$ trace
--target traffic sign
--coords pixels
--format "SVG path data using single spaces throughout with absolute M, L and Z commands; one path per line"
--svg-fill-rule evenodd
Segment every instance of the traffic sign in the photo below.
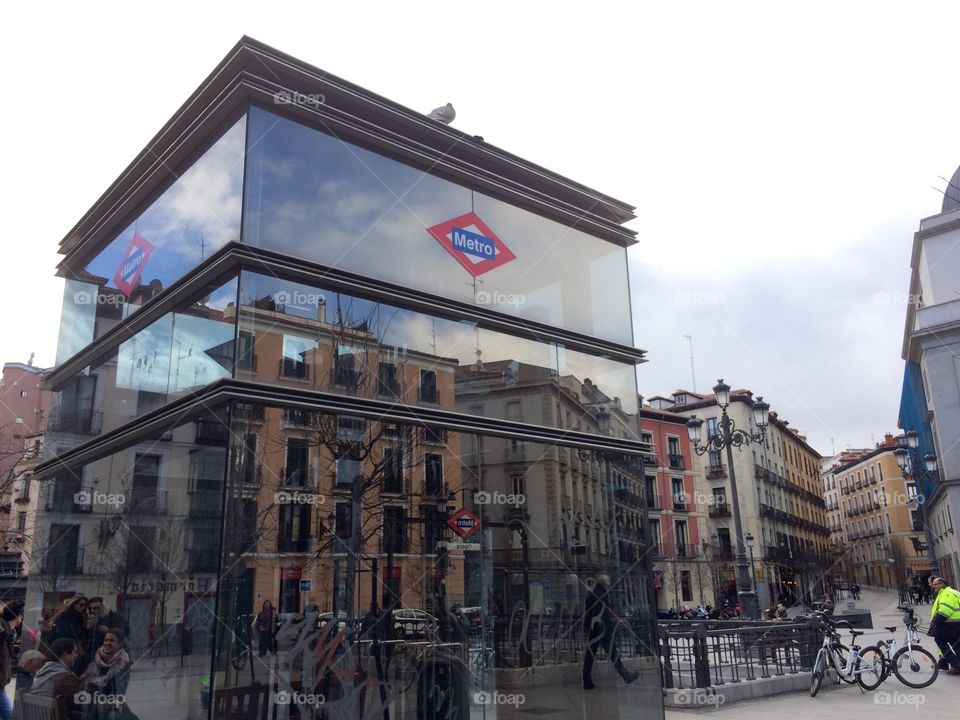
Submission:
M 480 519 L 473 513 L 465 508 L 460 508 L 452 517 L 448 519 L 447 524 L 463 538 L 468 537 L 480 529 Z

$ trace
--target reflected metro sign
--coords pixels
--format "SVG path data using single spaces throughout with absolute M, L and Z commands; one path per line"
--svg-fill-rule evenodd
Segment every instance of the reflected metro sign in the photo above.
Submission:
M 140 277 L 148 259 L 154 248 L 149 242 L 137 233 L 135 233 L 113 278 L 114 284 L 129 298 L 138 285 Z
M 462 508 L 446 521 L 448 525 L 463 538 L 469 537 L 480 529 L 480 519 L 473 513 L 465 508 Z
M 430 227 L 426 229 L 440 244 L 448 252 L 475 278 L 517 258 L 514 254 L 492 230 L 473 211 Z

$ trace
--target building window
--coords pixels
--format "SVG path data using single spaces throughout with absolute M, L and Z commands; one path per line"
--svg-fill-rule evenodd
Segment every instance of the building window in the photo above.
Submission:
M 513 421 L 522 421 L 521 408 L 521 403 L 517 401 L 506 402 L 506 419 Z M 570 421 L 569 413 L 567 420 L 569 428 Z
M 21 392 L 20 390 L 20 397 L 22 398 L 26 398 L 28 397 L 28 393 L 26 390 L 22 390 Z
M 917 499 L 917 491 L 916 484 L 912 482 L 906 484 L 906 488 L 908 501 L 912 502 Z
M 651 476 L 646 476 L 645 479 L 646 504 L 648 509 L 659 509 L 658 498 L 656 488 L 656 479 Z
M 421 401 L 434 403 L 438 403 L 438 393 L 436 372 L 431 370 L 421 370 L 419 398 Z
M 682 570 L 680 573 L 681 596 L 683 601 L 692 601 L 693 597 L 691 579 L 691 572 L 687 570 Z
M 380 362 L 378 366 L 378 395 L 394 398 L 400 394 L 400 389 L 398 380 L 397 367 L 393 363 Z
M 517 474 L 512 476 L 512 480 L 513 494 L 516 496 L 525 495 L 525 476 L 523 475 Z
M 706 423 L 707 433 L 707 440 L 712 439 L 718 435 L 718 418 L 708 418 Z
M 352 503 L 346 502 L 338 502 L 336 505 L 335 528 L 337 538 L 346 539 L 352 537 Z
M 687 496 L 683 484 L 683 480 L 679 478 L 673 478 L 671 482 L 673 503 L 673 510 L 683 511 L 687 509 Z
M 403 507 L 385 506 L 383 510 L 383 552 L 404 553 L 408 552 L 406 533 L 406 512 Z
M 660 524 L 659 520 L 649 520 L 650 536 L 650 545 L 653 552 L 654 556 L 662 556 L 661 545 L 661 537 Z
M 309 483 L 309 441 L 304 438 L 287 438 L 286 461 L 284 476 L 285 485 L 300 487 L 306 487 Z
M 436 496 L 444 494 L 442 460 L 442 456 L 438 454 L 427 454 L 425 457 L 425 489 L 424 494 L 427 496 Z
M 357 356 L 359 352 L 356 348 L 345 346 L 338 346 L 334 359 L 334 373 L 333 384 L 343 386 L 349 390 L 357 390 L 359 376 L 357 368 Z
M 403 492 L 403 452 L 401 448 L 386 448 L 384 451 L 383 488 L 383 492 L 399 494 Z
M 676 555 L 679 557 L 687 557 L 688 540 L 687 531 L 687 525 L 686 521 L 676 521 L 675 525 L 676 549 Z
M 26 524 L 27 514 L 24 510 L 17 513 L 16 531 L 20 532 L 24 532 L 26 528 Z

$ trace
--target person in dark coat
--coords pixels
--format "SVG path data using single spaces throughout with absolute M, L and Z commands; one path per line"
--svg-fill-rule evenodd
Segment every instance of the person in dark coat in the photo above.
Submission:
M 584 626 L 586 645 L 582 674 L 583 688 L 589 690 L 595 687 L 592 681 L 592 670 L 597 651 L 602 647 L 617 671 L 626 683 L 630 684 L 637 679 L 638 673 L 628 671 L 623 665 L 616 642 L 615 634 L 616 618 L 610 606 L 609 593 L 609 576 L 600 574 L 587 599 L 584 617 Z
M 87 625 L 87 612 L 89 603 L 86 597 L 78 596 L 70 601 L 68 605 L 51 621 L 52 628 L 49 640 L 50 644 L 60 639 L 67 639 L 74 640 L 80 648 L 81 657 L 89 655 L 89 648 L 90 634 Z
M 276 648 L 275 633 L 277 622 L 277 614 L 270 600 L 265 600 L 260 611 L 255 620 L 255 626 L 258 632 L 259 644 L 259 656 L 263 657 L 268 651 L 272 654 L 276 655 Z

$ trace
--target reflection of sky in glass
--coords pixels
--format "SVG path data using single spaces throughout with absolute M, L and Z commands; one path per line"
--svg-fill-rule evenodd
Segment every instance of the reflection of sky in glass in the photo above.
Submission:
M 571 375 L 581 382 L 588 378 L 611 398 L 619 397 L 624 412 L 634 415 L 637 411 L 637 396 L 635 374 L 633 366 L 540 342 L 476 327 L 470 324 L 431 317 L 411 310 L 407 310 L 250 272 L 243 272 L 240 292 L 241 304 L 250 306 L 255 300 L 269 297 L 300 301 L 300 306 L 286 305 L 285 310 L 287 314 L 303 318 L 317 318 L 317 303 L 324 305 L 326 321 L 330 323 L 341 321 L 346 325 L 355 327 L 365 322 L 374 337 L 384 345 L 400 347 L 446 358 L 456 358 L 461 366 L 473 366 L 477 359 L 477 348 L 481 351 L 480 360 L 486 364 L 514 360 L 526 364 L 558 371 L 561 376 Z M 304 348 L 288 349 L 285 337 L 284 356 L 297 359 Z
M 244 235 L 245 242 L 467 302 L 483 302 L 498 311 L 629 344 L 633 341 L 629 312 L 625 251 L 620 247 L 462 187 L 258 109 L 250 111 L 250 152 L 248 156 Z M 474 210 L 518 257 L 474 280 L 429 233 L 426 228 Z
M 116 287 L 113 278 L 136 231 L 154 247 L 139 279 L 144 285 L 157 278 L 166 288 L 226 243 L 239 240 L 243 170 L 243 156 L 246 118 L 244 116 L 213 145 L 146 210 L 89 263 L 86 272 L 105 279 L 105 287 Z
M 230 377 L 235 326 L 233 320 L 219 320 L 181 312 L 167 314 L 119 346 L 115 387 L 166 394 L 175 393 L 209 384 L 219 379 Z M 213 298 L 219 298 L 221 302 L 234 301 L 238 281 L 234 279 L 212 293 L 206 307 L 213 308 Z
M 56 364 L 59 365 L 84 348 L 94 339 L 94 335 L 97 307 L 95 303 L 77 303 L 75 298 L 97 298 L 97 286 L 68 278 L 64 284 L 64 293 L 56 359 Z

